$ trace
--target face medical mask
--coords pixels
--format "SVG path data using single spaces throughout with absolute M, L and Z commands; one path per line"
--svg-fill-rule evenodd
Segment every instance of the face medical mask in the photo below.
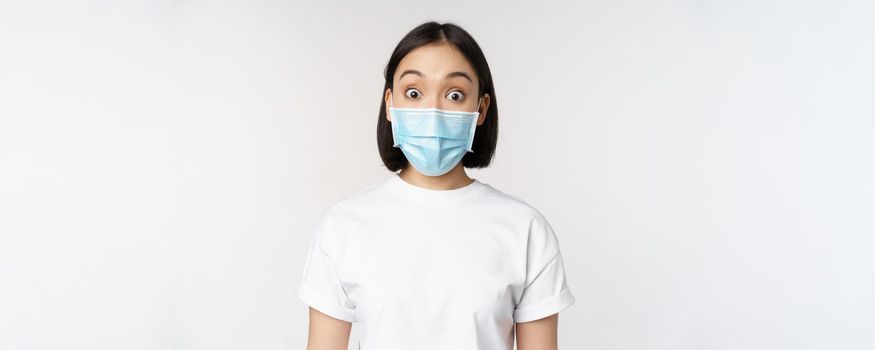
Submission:
M 477 110 L 473 112 L 444 110 L 435 108 L 396 108 L 392 106 L 392 98 L 390 94 L 390 104 L 391 124 L 393 135 L 393 147 L 400 148 L 410 163 L 420 172 L 428 176 L 439 176 L 448 172 L 456 166 L 467 152 L 473 152 L 472 145 L 482 97 L 478 100 Z

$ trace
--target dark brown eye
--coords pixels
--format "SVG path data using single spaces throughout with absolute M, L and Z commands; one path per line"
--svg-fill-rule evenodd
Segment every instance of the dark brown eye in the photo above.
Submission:
M 452 91 L 446 96 L 452 100 L 456 101 L 460 101 L 463 99 L 464 95 L 459 91 L 456 90 Z
M 421 95 L 418 90 L 415 89 L 415 88 L 411 88 L 407 90 L 406 89 L 405 95 L 406 95 L 411 98 L 415 98 L 414 99 L 420 96 Z

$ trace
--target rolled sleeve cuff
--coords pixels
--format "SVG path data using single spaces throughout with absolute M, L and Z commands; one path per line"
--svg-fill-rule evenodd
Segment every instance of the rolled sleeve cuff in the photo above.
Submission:
M 513 313 L 514 323 L 521 323 L 537 320 L 557 313 L 565 309 L 574 303 L 575 299 L 570 289 L 571 288 L 566 288 L 559 294 L 537 303 L 520 308 L 516 308 Z
M 335 303 L 307 285 L 303 284 L 297 288 L 296 293 L 303 302 L 323 313 L 334 318 L 349 322 L 356 322 L 356 316 L 355 309 L 348 308 Z

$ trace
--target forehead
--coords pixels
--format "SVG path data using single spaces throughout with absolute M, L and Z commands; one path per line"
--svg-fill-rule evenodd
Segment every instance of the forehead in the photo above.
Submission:
M 413 74 L 409 74 L 405 75 L 404 80 L 411 79 L 443 80 L 448 73 L 458 71 L 467 72 L 476 82 L 476 73 L 463 54 L 451 44 L 442 42 L 425 45 L 417 48 L 411 51 L 400 61 L 393 78 L 397 80 L 401 73 L 408 69 L 417 70 L 423 74 L 423 78 Z M 460 77 L 450 79 L 468 80 Z

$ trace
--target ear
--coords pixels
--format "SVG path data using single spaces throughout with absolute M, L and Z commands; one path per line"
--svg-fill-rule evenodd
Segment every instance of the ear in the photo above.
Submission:
M 483 124 L 487 115 L 486 114 L 489 109 L 490 102 L 491 100 L 489 95 L 488 93 L 483 95 L 483 101 L 478 112 L 480 113 L 478 117 L 477 124 L 478 126 Z
M 390 104 L 390 100 L 392 93 L 391 89 L 387 89 L 384 95 L 384 103 L 386 107 L 386 117 L 387 121 L 391 122 L 392 121 L 389 109 Z

